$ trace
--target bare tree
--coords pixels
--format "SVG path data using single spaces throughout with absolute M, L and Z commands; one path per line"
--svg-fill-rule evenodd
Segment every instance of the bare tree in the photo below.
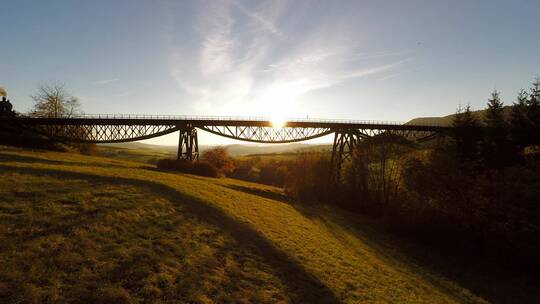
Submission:
M 405 139 L 398 136 L 387 134 L 382 134 L 362 141 L 354 152 L 351 164 L 348 184 L 353 187 L 354 191 L 360 194 L 362 200 L 369 200 L 377 209 L 371 210 L 377 212 L 383 212 L 396 197 L 399 193 L 401 182 L 401 170 L 405 158 L 404 156 L 411 144 Z
M 70 117 L 80 112 L 80 104 L 78 98 L 72 95 L 65 89 L 65 85 L 60 83 L 54 83 L 52 84 L 44 84 L 39 86 L 36 94 L 31 96 L 35 103 L 32 113 L 33 116 L 48 117 Z

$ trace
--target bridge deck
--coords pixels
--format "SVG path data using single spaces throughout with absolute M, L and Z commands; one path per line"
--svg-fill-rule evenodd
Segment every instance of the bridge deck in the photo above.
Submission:
M 150 125 L 181 126 L 190 125 L 194 127 L 215 126 L 235 126 L 268 127 L 280 128 L 282 126 L 274 126 L 272 120 L 267 117 L 211 116 L 192 116 L 158 115 L 108 114 L 87 114 L 83 115 L 76 115 L 68 117 L 58 117 L 54 118 L 25 116 L 0 118 L 0 120 L 15 121 L 28 125 Z M 284 128 L 309 128 L 352 129 L 400 130 L 436 131 L 440 131 L 451 128 L 447 125 L 429 124 L 409 124 L 401 122 L 393 121 L 351 120 L 325 119 L 297 119 L 287 119 Z

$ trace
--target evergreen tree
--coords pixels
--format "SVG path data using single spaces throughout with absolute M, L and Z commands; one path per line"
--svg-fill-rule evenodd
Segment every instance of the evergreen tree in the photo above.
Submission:
M 458 108 L 453 121 L 453 136 L 457 152 L 462 160 L 473 161 L 477 160 L 479 155 L 479 143 L 482 137 L 482 132 L 480 123 L 473 114 L 469 104 L 464 108 Z
M 532 88 L 531 86 L 528 102 L 527 113 L 527 117 L 531 125 L 529 132 L 530 134 L 530 144 L 536 145 L 540 145 L 540 133 L 539 135 L 540 129 L 540 77 L 537 77 L 533 83 Z
M 534 107 L 539 107 L 540 105 L 540 77 L 536 77 L 536 78 L 532 85 L 533 85 L 530 90 L 531 92 L 529 96 L 528 105 Z
M 529 121 L 527 116 L 528 106 L 528 95 L 525 90 L 521 89 L 511 109 L 510 121 L 511 131 L 511 135 L 513 143 L 521 151 L 527 144 L 527 132 L 531 129 L 531 125 Z
M 518 95 L 514 104 L 513 102 L 512 114 L 525 114 L 526 108 L 528 105 L 528 96 L 527 92 L 523 89 L 521 89 L 518 93 Z
M 500 92 L 494 90 L 488 100 L 485 118 L 486 129 L 482 149 L 483 160 L 488 167 L 495 168 L 501 168 L 509 164 L 515 159 L 511 142 L 510 142 L 508 137 L 509 133 L 508 126 L 505 120 L 503 103 L 500 98 Z
M 504 116 L 503 110 L 504 111 L 503 105 L 504 105 L 500 98 L 500 92 L 494 90 L 491 95 L 491 97 L 488 101 L 487 106 L 488 106 L 485 119 L 488 128 L 504 128 L 505 121 Z

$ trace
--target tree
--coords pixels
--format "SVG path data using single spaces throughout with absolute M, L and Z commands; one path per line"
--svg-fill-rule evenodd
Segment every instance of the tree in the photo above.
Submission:
M 511 122 L 514 123 L 514 120 L 522 120 L 526 111 L 526 107 L 528 106 L 528 96 L 527 92 L 523 89 L 521 89 L 518 93 L 516 100 L 513 104 L 511 115 Z
M 525 90 L 521 89 L 511 109 L 510 121 L 511 131 L 511 135 L 513 143 L 521 150 L 527 145 L 528 139 L 528 131 L 532 128 L 527 116 L 528 106 L 528 95 Z
M 509 140 L 509 128 L 504 116 L 504 105 L 500 98 L 500 92 L 494 90 L 488 100 L 485 118 L 486 127 L 487 127 L 484 139 L 483 147 L 483 157 L 488 167 L 497 168 L 502 168 L 514 160 L 515 160 L 515 150 L 512 144 Z
M 530 90 L 531 92 L 529 96 L 528 104 L 529 106 L 538 107 L 540 106 L 540 77 L 536 77 L 536 78 L 532 85 L 533 85 Z
M 529 135 L 530 133 L 529 142 L 530 145 L 540 145 L 540 91 L 540 77 L 537 77 L 533 83 L 529 93 L 529 97 L 527 101 L 527 118 L 530 124 L 530 128 L 528 131 Z
M 48 84 L 40 85 L 36 94 L 31 96 L 35 103 L 32 113 L 33 116 L 46 117 L 70 117 L 80 112 L 80 104 L 78 98 L 70 94 L 66 89 L 64 84 L 56 83 Z
M 232 160 L 229 156 L 227 151 L 225 147 L 216 147 L 206 151 L 202 154 L 201 159 L 207 162 L 213 166 L 222 174 L 231 174 L 234 169 L 234 164 Z
M 482 137 L 482 132 L 480 123 L 477 118 L 473 115 L 469 104 L 465 108 L 459 107 L 454 117 L 453 124 L 454 127 L 453 132 L 453 136 L 455 143 L 457 152 L 461 159 L 470 161 L 479 159 L 478 158 L 479 143 Z
M 503 110 L 504 111 L 503 105 L 504 105 L 500 98 L 500 92 L 494 90 L 491 94 L 491 98 L 488 99 L 487 107 L 486 116 L 485 120 L 488 128 L 493 128 L 497 129 L 504 128 L 505 121 L 504 116 Z

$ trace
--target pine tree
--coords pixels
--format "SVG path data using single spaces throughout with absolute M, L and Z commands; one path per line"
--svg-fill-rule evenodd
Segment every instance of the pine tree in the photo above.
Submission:
M 516 99 L 516 101 L 513 105 L 517 111 L 518 110 L 525 111 L 528 101 L 528 96 L 527 92 L 523 89 L 521 89 L 518 93 L 518 95 Z
M 504 105 L 500 97 L 500 92 L 494 90 L 488 100 L 485 119 L 486 129 L 482 147 L 482 153 L 483 159 L 486 165 L 491 168 L 502 168 L 510 163 L 514 157 L 512 146 L 509 140 L 509 134 L 508 125 L 505 120 L 504 113 Z
M 539 107 L 540 105 L 540 77 L 536 77 L 536 78 L 532 85 L 533 85 L 530 90 L 531 92 L 529 96 L 528 105 L 530 106 Z
M 453 135 L 457 151 L 461 159 L 469 161 L 478 160 L 479 143 L 482 137 L 481 123 L 474 116 L 468 104 L 465 108 L 459 107 L 456 112 L 453 122 L 454 131 Z
M 539 145 L 540 143 L 540 133 L 539 135 L 540 129 L 540 77 L 537 77 L 533 83 L 530 91 L 529 98 L 527 104 L 528 104 L 527 111 L 527 117 L 531 125 L 531 129 L 528 131 L 530 134 L 530 144 Z
M 503 110 L 504 111 L 503 105 L 504 105 L 500 98 L 500 92 L 495 90 L 491 93 L 491 97 L 492 98 L 488 99 L 486 115 L 485 120 L 488 128 L 497 128 L 495 129 L 504 128 L 505 123 L 504 116 Z
M 528 106 L 528 96 L 527 92 L 523 88 L 519 92 L 515 102 L 512 105 L 510 118 L 511 134 L 513 144 L 521 150 L 527 145 L 527 132 L 531 129 L 531 125 L 529 120 L 527 116 Z

